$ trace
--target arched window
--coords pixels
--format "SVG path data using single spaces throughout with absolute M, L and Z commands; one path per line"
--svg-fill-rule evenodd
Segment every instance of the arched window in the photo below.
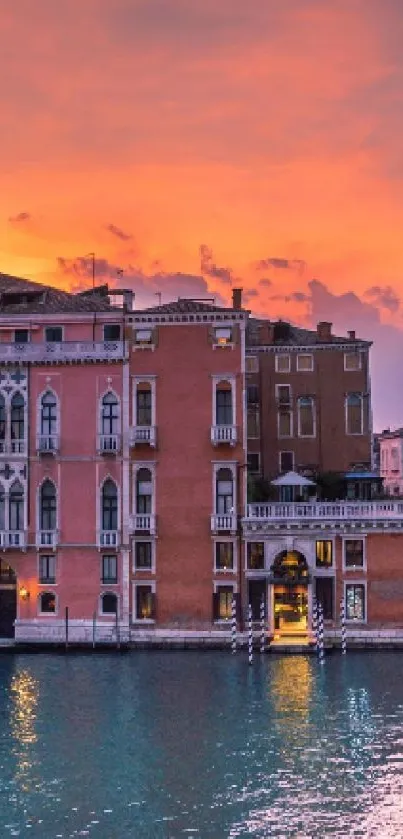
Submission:
M 12 397 L 11 404 L 11 440 L 24 440 L 24 399 L 21 393 L 17 393 Z
M 224 381 L 218 383 L 216 390 L 216 425 L 233 425 L 233 419 L 232 389 L 230 383 Z
M 5 510 L 5 495 L 4 488 L 2 484 L 0 484 L 0 531 L 4 531 L 6 529 Z
M 222 468 L 217 471 L 216 480 L 216 511 L 217 515 L 226 515 L 234 513 L 233 472 L 228 468 Z
M 57 400 L 55 395 L 52 391 L 48 391 L 42 396 L 41 403 L 41 412 L 40 417 L 41 435 L 46 436 L 51 436 L 57 434 Z
M 113 480 L 107 479 L 104 483 L 102 489 L 102 494 L 101 503 L 102 507 L 101 512 L 102 526 L 102 530 L 107 531 L 116 531 L 118 528 L 118 498 L 117 487 Z
M 361 394 L 352 393 L 347 396 L 346 403 L 346 428 L 347 434 L 355 435 L 356 434 L 363 434 L 363 399 Z
M 5 447 L 6 425 L 6 420 L 5 401 L 4 396 L 0 393 L 0 451 L 4 451 Z
M 301 396 L 298 400 L 298 433 L 300 437 L 311 437 L 315 436 L 315 423 L 314 400 L 312 396 Z
M 137 471 L 136 480 L 136 514 L 143 514 L 151 515 L 152 511 L 152 478 L 151 471 L 146 468 L 141 468 Z
M 9 530 L 14 531 L 20 531 L 24 530 L 24 490 L 22 485 L 19 481 L 15 481 L 11 487 L 9 497 Z
M 56 513 L 57 509 L 56 498 L 56 489 L 54 483 L 48 479 L 44 481 L 41 487 L 40 494 L 40 530 L 45 531 L 56 531 Z
M 48 614 L 54 614 L 56 611 L 56 597 L 54 593 L 50 592 L 42 592 L 39 597 L 39 608 L 41 613 Z
M 116 594 L 112 593 L 104 593 L 101 598 L 101 610 L 102 614 L 112 614 L 116 615 L 118 608 L 118 603 Z
M 109 392 L 102 398 L 101 415 L 101 435 L 115 435 L 119 433 L 119 403 L 115 393 Z

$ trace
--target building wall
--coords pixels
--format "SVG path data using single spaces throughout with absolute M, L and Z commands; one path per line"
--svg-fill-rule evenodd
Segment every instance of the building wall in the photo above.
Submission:
M 380 473 L 384 480 L 383 482 L 384 490 L 391 495 L 398 496 L 403 495 L 403 436 L 392 435 L 379 438 L 380 454 Z

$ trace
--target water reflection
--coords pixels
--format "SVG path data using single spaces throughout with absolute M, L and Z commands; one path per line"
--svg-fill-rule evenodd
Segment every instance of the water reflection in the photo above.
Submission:
M 280 727 L 288 726 L 289 718 L 295 723 L 300 724 L 308 720 L 312 688 L 312 661 L 306 657 L 288 656 L 277 660 L 275 669 L 268 687 L 271 692 L 274 710 L 278 718 L 277 722 Z
M 24 669 L 14 673 L 11 681 L 10 692 L 12 702 L 10 713 L 10 724 L 13 741 L 12 752 L 17 761 L 16 772 L 16 779 L 19 783 L 22 790 L 26 793 L 30 788 L 30 773 L 34 764 L 32 750 L 38 739 L 36 728 L 39 696 L 39 685 L 36 679 L 28 670 Z

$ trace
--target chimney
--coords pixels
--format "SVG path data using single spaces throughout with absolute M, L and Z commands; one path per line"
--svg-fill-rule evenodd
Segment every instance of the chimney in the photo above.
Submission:
M 319 322 L 317 325 L 317 336 L 320 342 L 321 341 L 327 342 L 332 341 L 332 323 L 328 322 Z
M 348 337 L 350 340 L 354 340 L 356 339 L 356 335 L 355 330 L 352 330 L 348 331 Z
M 232 308 L 236 310 L 238 310 L 242 308 L 242 293 L 243 289 L 241 288 L 233 288 L 232 293 Z
M 274 325 L 268 321 L 264 321 L 261 325 L 260 338 L 260 345 L 270 345 L 274 343 Z

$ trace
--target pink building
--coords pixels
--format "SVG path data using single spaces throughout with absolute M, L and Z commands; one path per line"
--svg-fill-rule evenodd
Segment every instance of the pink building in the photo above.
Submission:
M 380 474 L 383 479 L 383 486 L 386 493 L 392 496 L 403 496 L 403 429 L 398 429 L 394 431 L 387 430 L 376 436 L 380 447 L 379 448 Z

